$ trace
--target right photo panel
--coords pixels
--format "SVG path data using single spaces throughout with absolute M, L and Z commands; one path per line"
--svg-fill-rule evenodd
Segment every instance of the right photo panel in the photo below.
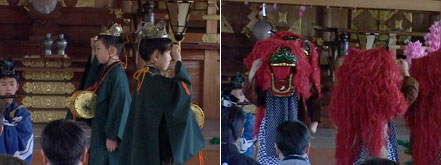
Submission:
M 335 0 L 294 1 L 290 0 L 222 0 L 221 5 L 221 158 L 221 164 L 302 165 L 314 164 L 321 165 L 398 165 L 416 165 L 441 164 L 441 85 L 441 52 L 439 51 L 441 26 L 440 22 L 441 1 L 393 0 L 373 0 L 369 1 Z

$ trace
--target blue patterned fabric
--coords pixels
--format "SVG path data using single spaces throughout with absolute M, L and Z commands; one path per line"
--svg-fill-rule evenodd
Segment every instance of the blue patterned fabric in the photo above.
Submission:
M 388 158 L 386 158 L 395 162 L 399 162 L 397 146 L 396 132 L 395 127 L 395 123 L 396 122 L 392 121 L 390 123 L 389 121 L 390 136 L 386 135 L 387 136 L 388 136 L 387 144 Z M 359 156 L 359 158 L 352 164 L 355 165 L 359 165 L 370 158 L 372 158 L 371 157 L 367 149 L 363 144 L 362 146 L 361 152 Z
M 245 120 L 244 129 L 244 133 L 242 137 L 240 138 L 244 138 L 247 140 L 251 140 L 253 139 L 254 125 L 255 121 L 255 117 L 253 114 L 247 113 L 245 115 L 246 122 Z M 253 158 L 255 150 L 255 145 L 253 145 L 249 147 L 245 153 L 242 154 L 251 158 Z
M 298 100 L 295 91 L 291 97 L 278 97 L 271 95 L 269 91 L 267 91 L 266 96 L 266 100 L 265 115 L 261 123 L 258 136 L 260 147 L 258 154 L 258 162 L 263 165 L 267 165 L 278 164 L 279 160 L 274 146 L 275 142 L 275 138 L 277 127 L 282 122 L 290 120 L 298 120 Z

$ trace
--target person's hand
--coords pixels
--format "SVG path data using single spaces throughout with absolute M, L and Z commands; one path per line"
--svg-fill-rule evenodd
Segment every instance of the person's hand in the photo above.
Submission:
M 258 59 L 254 61 L 250 70 L 248 79 L 249 81 L 250 83 L 251 81 L 255 75 L 255 74 L 260 67 L 261 67 L 262 63 L 261 59 Z
M 4 113 L 8 105 L 8 103 L 6 99 L 0 99 L 0 113 Z
M 173 45 L 172 49 L 171 54 L 173 61 L 181 61 L 181 56 L 180 51 L 181 53 L 181 47 L 177 45 Z
M 409 71 L 409 66 L 407 62 L 405 60 L 401 59 L 400 58 L 399 62 L 401 65 L 401 67 L 403 71 L 403 75 L 406 76 L 410 76 Z
M 313 122 L 311 123 L 309 128 L 310 128 L 311 133 L 315 134 L 317 130 L 318 124 L 318 122 L 314 121 L 316 122 Z
M 106 139 L 106 145 L 108 152 L 114 152 L 116 150 L 117 146 L 117 141 L 115 140 Z
M 3 129 L 3 125 L 1 125 L 0 128 L 0 135 L 2 135 Z

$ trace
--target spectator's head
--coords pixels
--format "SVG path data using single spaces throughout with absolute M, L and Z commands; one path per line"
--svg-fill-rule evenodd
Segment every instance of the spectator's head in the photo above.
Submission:
M 0 154 L 0 165 L 26 165 L 26 162 L 16 157 L 10 156 L 12 155 Z
M 223 92 L 227 94 L 229 94 L 233 91 L 231 90 L 242 89 L 243 81 L 244 83 L 244 78 L 241 73 L 237 72 L 239 73 L 237 73 L 233 76 L 230 79 L 230 83 L 225 87 Z
M 0 62 L 0 94 L 1 96 L 10 95 L 15 95 L 19 88 L 19 82 L 18 84 L 19 76 L 19 75 L 16 70 L 14 65 L 14 61 L 9 57 L 8 57 L 1 61 Z M 14 100 L 11 98 L 9 99 L 2 100 L 8 103 L 10 103 Z
M 370 159 L 363 162 L 361 165 L 399 165 L 399 163 L 386 159 L 382 158 L 373 158 L 375 159 Z
M 303 155 L 309 152 L 309 147 L 310 143 L 311 135 L 308 128 L 302 122 L 298 121 L 286 121 L 280 124 L 279 124 L 277 129 L 276 136 L 276 142 L 275 147 L 279 154 L 279 157 L 283 158 L 284 157 L 291 155 Z
M 233 105 L 233 106 L 228 108 L 227 110 L 223 112 L 222 117 L 222 122 L 221 126 L 222 132 L 222 142 L 233 143 L 237 141 L 243 133 L 244 130 L 245 116 L 241 108 L 238 107 Z
M 57 120 L 48 124 L 44 129 L 42 133 L 40 142 L 42 148 L 43 160 L 45 164 L 56 165 L 78 165 L 83 163 L 86 161 L 87 143 L 86 145 L 87 138 L 85 133 L 81 127 L 72 120 Z

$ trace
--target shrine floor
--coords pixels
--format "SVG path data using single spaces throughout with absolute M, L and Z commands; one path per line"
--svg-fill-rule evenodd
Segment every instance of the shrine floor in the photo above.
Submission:
M 311 142 L 310 155 L 311 163 L 314 165 L 331 165 L 335 164 L 335 138 L 336 130 L 332 128 L 319 128 L 316 134 L 312 136 L 314 137 Z M 396 131 L 397 129 L 397 140 L 408 140 L 410 132 L 404 125 L 398 125 Z M 398 146 L 400 164 L 404 164 L 408 161 L 411 160 L 411 156 L 404 153 L 405 148 L 401 146 Z
M 220 138 L 220 120 L 206 120 L 205 123 L 204 128 L 202 128 L 203 133 L 205 138 L 206 144 L 202 152 L 204 164 L 212 164 L 215 162 L 220 162 L 220 148 L 219 144 L 210 144 L 210 140 L 214 137 Z M 34 142 L 34 150 L 33 159 L 31 163 L 33 165 L 43 165 L 42 156 L 40 150 L 41 149 L 40 142 L 40 136 L 45 124 L 34 124 L 34 133 L 35 137 Z M 198 154 L 186 163 L 188 165 L 198 165 L 199 163 Z M 90 129 L 87 125 L 83 125 L 83 129 L 84 128 L 89 138 L 90 138 Z M 218 163 L 214 163 L 214 164 L 218 164 Z

